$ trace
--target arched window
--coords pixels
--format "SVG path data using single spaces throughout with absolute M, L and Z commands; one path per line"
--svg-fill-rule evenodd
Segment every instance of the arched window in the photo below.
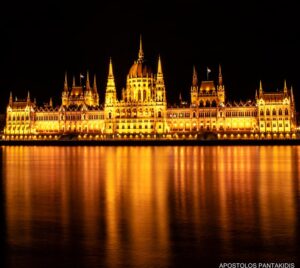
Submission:
M 206 103 L 206 107 L 210 107 L 210 103 L 207 99 Z
M 285 115 L 288 115 L 289 113 L 287 107 L 285 110 Z
M 160 119 L 161 115 L 161 111 L 158 112 L 158 116 Z
M 279 110 L 278 114 L 281 115 L 282 115 L 282 109 L 279 109 Z
M 204 104 L 202 100 L 201 100 L 199 105 L 200 107 L 204 107 Z
M 269 109 L 267 109 L 266 114 L 268 117 L 270 114 L 270 113 Z
M 264 116 L 264 112 L 262 108 L 260 111 L 260 116 Z
M 216 107 L 217 105 L 216 100 L 213 100 L 212 103 L 212 107 Z
M 146 90 L 143 90 L 143 101 L 146 101 Z
M 274 116 L 276 116 L 276 111 L 277 110 L 273 109 L 272 114 Z
M 196 116 L 196 112 L 194 110 L 193 114 L 193 118 L 197 117 Z
M 138 94 L 138 100 L 141 101 L 141 91 L 139 89 Z

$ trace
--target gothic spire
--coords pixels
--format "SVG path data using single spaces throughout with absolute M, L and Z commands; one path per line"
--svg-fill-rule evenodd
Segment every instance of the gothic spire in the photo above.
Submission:
M 221 65 L 219 63 L 219 85 L 222 85 L 223 84 L 223 80 L 222 75 Z
M 192 86 L 197 87 L 198 85 L 198 79 L 197 72 L 195 66 L 193 66 L 193 73 Z
M 90 91 L 88 90 L 90 90 L 90 84 L 89 75 L 89 71 L 87 71 L 86 84 L 86 90 Z
M 287 87 L 286 78 L 284 81 L 284 93 L 287 93 Z
M 73 88 L 76 87 L 75 76 L 73 74 L 73 81 L 72 86 Z
M 64 85 L 64 91 L 68 91 L 68 85 L 67 76 L 67 72 L 65 72 L 65 76 Z
M 30 92 L 28 90 L 27 99 L 27 103 L 31 102 L 30 101 Z
M 263 92 L 262 81 L 260 79 L 259 92 L 259 97 Z
M 158 61 L 157 76 L 163 76 L 162 68 L 160 55 L 159 54 Z
M 110 56 L 109 67 L 109 71 L 108 75 L 109 77 L 113 77 L 113 72 L 112 63 L 112 59 Z
M 113 72 L 112 61 L 111 56 L 110 58 L 109 65 L 109 69 L 107 83 L 105 97 L 105 105 L 111 105 L 116 102 L 117 98 L 116 94 L 116 90 L 114 78 Z
M 96 78 L 96 74 L 94 74 L 93 88 L 94 93 L 97 93 L 97 89 Z
M 142 35 L 140 35 L 140 39 L 139 50 L 138 57 L 138 61 L 143 61 L 144 57 L 144 54 L 142 46 Z
M 12 91 L 10 91 L 9 104 L 11 106 L 12 106 L 13 100 Z
M 107 90 L 110 91 L 115 91 L 115 84 L 113 72 L 112 59 L 110 56 L 109 65 L 108 79 L 107 82 Z
M 290 92 L 292 104 L 294 101 L 294 96 L 293 91 L 293 87 L 291 86 Z

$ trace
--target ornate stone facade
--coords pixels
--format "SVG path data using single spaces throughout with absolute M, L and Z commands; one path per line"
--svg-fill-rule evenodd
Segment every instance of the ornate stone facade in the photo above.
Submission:
M 53 107 L 51 98 L 49 104 L 40 107 L 31 101 L 29 93 L 25 100 L 13 100 L 11 92 L 6 115 L 6 123 L 3 139 L 60 139 L 66 135 L 81 139 L 103 139 L 112 138 L 116 139 L 139 138 L 184 138 L 197 139 L 201 138 L 242 139 L 295 138 L 297 129 L 294 97 L 292 88 L 288 89 L 285 81 L 282 92 L 267 92 L 263 90 L 261 81 L 254 100 L 245 102 L 235 103 L 226 102 L 221 66 L 219 66 L 219 74 L 217 86 L 213 81 L 203 81 L 199 84 L 196 69 L 193 70 L 190 105 L 182 102 L 177 107 L 167 106 L 166 91 L 162 66 L 160 57 L 158 58 L 157 71 L 153 72 L 144 59 L 142 44 L 140 39 L 140 46 L 137 60 L 132 65 L 127 76 L 126 87 L 122 91 L 122 97 L 118 100 L 114 77 L 112 61 L 110 58 L 107 83 L 104 104 L 100 105 L 95 76 L 91 87 L 89 73 L 86 74 L 85 84 L 76 85 L 74 76 L 72 86 L 68 87 L 68 78 L 66 73 L 62 97 L 61 106 Z

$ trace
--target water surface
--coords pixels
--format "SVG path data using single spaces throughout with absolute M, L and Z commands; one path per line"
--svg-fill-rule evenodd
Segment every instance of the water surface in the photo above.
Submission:
M 3 264 L 8 267 L 200 267 L 218 267 L 219 262 L 277 262 L 297 262 L 300 249 L 300 146 L 271 146 L 153 147 L 35 147 L 10 146 L 1 148 L 2 168 L 2 177 L 0 189 L 1 241 L 4 254 Z

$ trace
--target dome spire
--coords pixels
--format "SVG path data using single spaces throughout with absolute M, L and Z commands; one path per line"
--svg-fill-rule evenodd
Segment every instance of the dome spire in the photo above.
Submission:
M 144 54 L 142 46 L 142 35 L 140 35 L 140 39 L 139 50 L 138 57 L 138 61 L 143 61 L 144 57 Z

